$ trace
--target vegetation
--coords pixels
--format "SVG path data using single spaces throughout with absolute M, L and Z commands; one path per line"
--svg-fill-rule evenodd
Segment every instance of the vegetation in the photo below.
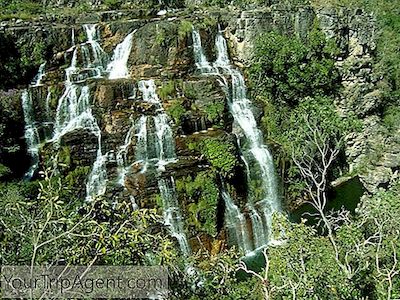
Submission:
M 394 167 L 390 185 L 380 186 L 376 193 L 363 195 L 354 213 L 343 209 L 328 211 L 329 185 L 332 180 L 349 173 L 344 157 L 346 135 L 362 130 L 360 121 L 350 113 L 341 116 L 334 104 L 341 90 L 339 73 L 335 65 L 338 51 L 332 41 L 326 40 L 317 23 L 313 28 L 306 37 L 269 32 L 260 36 L 255 45 L 254 59 L 248 70 L 251 94 L 249 98 L 260 104 L 263 135 L 272 147 L 283 181 L 287 204 L 308 202 L 313 208 L 315 223 L 290 223 L 286 216 L 275 214 L 272 228 L 278 240 L 263 251 L 264 259 L 242 260 L 243 253 L 234 246 L 229 248 L 224 226 L 225 207 L 220 194 L 223 188 L 227 189 L 248 221 L 249 229 L 255 215 L 246 206 L 244 194 L 260 200 L 263 181 L 256 172 L 246 185 L 235 138 L 235 126 L 218 130 L 198 133 L 177 139 L 176 153 L 181 159 L 145 173 L 138 169 L 144 165 L 133 165 L 127 174 L 127 190 L 113 186 L 105 196 L 86 203 L 84 185 L 91 168 L 79 165 L 89 160 L 86 156 L 75 162 L 74 147 L 60 143 L 55 158 L 49 145 L 43 145 L 40 159 L 53 168 L 39 173 L 39 178 L 29 182 L 21 180 L 27 159 L 23 136 L 24 118 L 20 102 L 21 91 L 13 88 L 28 82 L 33 69 L 47 57 L 53 57 L 46 43 L 39 35 L 30 42 L 19 46 L 6 34 L 0 33 L 0 256 L 3 265 L 164 265 L 169 267 L 171 299 L 324 299 L 361 300 L 400 299 L 400 270 L 398 261 L 400 253 L 400 180 Z M 399 94 L 400 78 L 400 4 L 398 0 L 310 0 L 314 6 L 359 6 L 368 11 L 376 12 L 379 36 L 375 60 L 385 83 L 380 86 L 384 93 L 384 102 L 374 112 L 381 120 L 388 139 L 396 140 L 400 124 Z M 208 80 L 199 80 L 185 69 L 154 70 L 146 65 L 136 73 L 152 79 L 160 72 L 162 78 L 186 78 L 166 82 L 157 90 L 167 112 L 177 126 L 181 126 L 185 116 L 191 114 L 217 126 L 222 126 L 227 107 L 226 100 L 214 92 L 218 83 Z M 196 250 L 188 257 L 183 257 L 158 208 L 163 204 L 157 192 L 157 180 L 163 176 L 175 176 L 176 199 L 183 212 L 185 232 Z M 110 159 L 108 167 L 114 172 L 117 164 L 112 160 L 126 115 L 136 116 L 134 101 L 118 99 L 114 112 L 107 111 L 108 104 L 96 108 L 95 112 L 105 114 L 99 125 L 104 131 L 104 151 Z M 32 0 L 0 0 L 0 19 L 28 18 L 49 12 L 49 7 Z M 183 8 L 184 0 L 151 0 L 133 4 L 119 0 L 104 0 L 100 9 L 123 9 L 129 6 L 151 8 L 151 14 L 165 8 Z M 258 7 L 270 2 L 262 0 L 205 0 L 205 5 L 216 6 Z M 179 18 L 177 47 L 186 42 L 192 30 L 192 19 Z M 198 28 L 216 30 L 216 22 L 225 19 L 210 9 L 209 16 L 199 20 Z M 163 45 L 170 36 L 167 18 L 160 16 L 167 24 L 152 37 L 157 45 Z M 50 108 L 54 110 L 63 91 L 61 84 L 51 86 Z M 134 160 L 134 145 L 137 140 L 133 139 L 126 151 L 126 161 Z M 55 80 L 59 69 L 54 55 L 49 80 Z M 305 5 L 308 1 L 289 0 L 279 1 L 279 5 Z M 76 1 L 81 7 L 65 11 L 74 12 L 95 9 Z M 175 170 L 192 163 L 196 163 L 195 168 L 190 167 L 178 174 Z M 133 205 L 127 194 L 133 190 L 138 204 Z M 146 143 L 157 143 L 157 136 L 149 134 Z M 103 84 L 102 80 L 90 80 L 90 86 Z M 119 28 L 105 28 L 110 34 Z M 261 269 L 250 264 L 261 263 Z M 96 96 L 105 91 L 96 90 Z M 150 108 L 144 114 L 153 114 Z
M 115 206 L 103 199 L 99 199 L 92 203 L 82 205 L 80 200 L 71 201 L 63 191 L 66 185 L 61 178 L 46 174 L 44 180 L 40 181 L 36 199 L 34 198 L 35 193 L 25 194 L 13 184 L 3 186 L 0 195 L 1 209 L 0 222 L 2 228 L 1 249 L 1 254 L 4 264 L 18 264 L 37 265 L 59 261 L 65 261 L 75 264 L 87 264 L 91 263 L 116 265 L 137 264 L 143 264 L 152 256 L 151 264 L 167 263 L 173 259 L 176 254 L 172 243 L 165 234 L 152 232 L 160 221 L 160 217 L 156 215 L 155 210 L 134 210 L 130 202 L 122 202 Z
M 194 225 L 196 231 L 202 231 L 214 237 L 217 232 L 216 230 L 217 216 L 217 204 L 219 197 L 219 189 L 216 183 L 216 179 L 214 173 L 202 172 L 197 174 L 195 178 L 188 176 L 176 181 L 176 187 L 178 192 L 182 197 L 182 203 L 190 203 L 187 208 L 189 215 L 188 223 Z
M 398 235 L 398 224 L 400 186 L 398 181 L 387 191 L 383 191 L 374 196 L 366 197 L 353 218 L 345 211 L 327 215 L 334 229 L 334 245 L 327 236 L 321 236 L 314 226 L 307 226 L 303 223 L 299 224 L 288 223 L 285 218 L 276 218 L 277 228 L 284 231 L 286 236 L 285 243 L 278 247 L 272 247 L 265 253 L 266 267 L 262 273 L 255 273 L 248 269 L 246 265 L 242 263 L 241 268 L 245 270 L 262 284 L 265 299 L 309 299 L 314 296 L 320 299 L 395 299 L 399 297 L 400 289 L 400 279 L 398 275 L 398 258 L 400 246 Z
M 300 100 L 307 96 L 313 97 L 324 95 L 331 95 L 337 92 L 339 85 L 339 75 L 334 65 L 334 57 L 336 49 L 334 44 L 326 41 L 325 36 L 315 25 L 315 29 L 311 31 L 305 41 L 300 40 L 300 38 L 292 36 L 284 36 L 274 32 L 265 34 L 258 39 L 255 50 L 255 58 L 250 70 L 250 76 L 253 82 L 254 86 L 257 86 L 257 93 L 264 94 L 276 103 L 282 103 L 292 106 L 297 105 Z
M 357 123 L 353 117 L 342 118 L 337 113 L 332 97 L 338 93 L 339 85 L 339 75 L 334 64 L 335 46 L 330 42 L 325 40 L 323 33 L 315 25 L 304 42 L 297 37 L 283 36 L 277 33 L 270 33 L 262 35 L 256 45 L 254 63 L 249 71 L 254 86 L 259 87 L 254 92 L 255 96 L 264 104 L 264 112 L 263 123 L 265 135 L 279 150 L 277 159 L 284 179 L 286 199 L 290 203 L 301 196 L 307 199 L 310 195 L 304 194 L 306 183 L 312 178 L 304 178 L 305 164 L 313 175 L 324 163 L 325 156 L 319 152 L 319 147 L 326 147 L 329 151 L 334 149 L 335 154 L 325 171 L 326 179 L 334 178 L 333 173 L 338 167 L 345 168 L 337 159 L 343 150 L 343 139 L 346 134 L 357 129 Z
M 166 111 L 170 117 L 174 120 L 175 124 L 178 126 L 181 124 L 182 118 L 185 114 L 187 112 L 184 106 L 183 105 L 183 101 L 178 99 L 174 100 L 171 101 L 173 101 L 171 105 L 166 109 Z
M 217 171 L 227 176 L 233 175 L 233 171 L 236 166 L 238 162 L 236 154 L 236 147 L 234 143 L 230 140 L 226 138 L 211 138 L 203 140 L 199 146 L 202 154 L 203 154 L 215 169 Z

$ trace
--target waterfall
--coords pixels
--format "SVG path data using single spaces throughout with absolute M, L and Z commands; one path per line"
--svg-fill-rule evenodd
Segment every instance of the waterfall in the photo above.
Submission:
M 27 179 L 31 179 L 35 172 L 38 166 L 39 158 L 39 151 L 40 139 L 39 135 L 38 130 L 35 123 L 34 116 L 32 98 L 31 94 L 29 90 L 24 90 L 22 94 L 22 105 L 24 117 L 25 125 L 25 130 L 24 135 L 27 146 L 27 151 L 31 159 L 31 163 L 29 168 L 24 177 Z
M 240 128 L 244 139 L 244 146 L 239 142 L 242 154 L 242 158 L 247 168 L 247 173 L 249 186 L 256 183 L 260 178 L 262 183 L 255 187 L 250 188 L 247 205 L 252 225 L 253 237 L 255 247 L 258 248 L 267 244 L 271 238 L 271 221 L 273 212 L 280 210 L 280 206 L 277 188 L 277 182 L 272 155 L 267 146 L 263 144 L 262 132 L 258 129 L 255 117 L 252 111 L 251 101 L 247 97 L 247 93 L 244 79 L 240 71 L 233 67 L 230 62 L 228 54 L 226 40 L 219 31 L 215 40 L 215 45 L 217 52 L 217 59 L 209 72 L 203 66 L 211 65 L 203 61 L 207 59 L 201 57 L 203 52 L 200 39 L 194 38 L 194 46 L 196 65 L 199 67 L 202 74 L 207 75 L 220 74 L 224 79 L 220 82 L 229 97 L 230 103 L 230 111 L 236 123 Z M 261 197 L 255 193 L 255 189 L 260 189 L 262 193 Z M 223 75 L 228 75 L 231 81 L 229 87 L 227 78 Z M 193 36 L 199 36 L 198 32 L 194 31 Z
M 137 155 L 137 160 L 141 160 L 146 162 L 146 164 L 150 161 L 154 161 L 158 167 L 162 170 L 165 165 L 176 160 L 175 145 L 172 129 L 169 124 L 169 119 L 163 108 L 156 92 L 156 88 L 153 80 L 143 80 L 139 82 L 138 88 L 141 92 L 144 101 L 156 104 L 157 108 L 157 114 L 154 116 L 142 116 L 140 123 L 139 121 L 138 144 L 141 146 Z
M 190 249 L 187 238 L 184 231 L 183 220 L 177 199 L 175 187 L 175 183 L 172 177 L 168 178 L 169 179 L 159 178 L 158 184 L 160 192 L 163 205 L 163 210 L 164 222 L 169 228 L 173 237 L 177 239 L 178 243 L 183 254 L 187 257 L 190 253 Z
M 130 145 L 135 134 L 136 125 L 134 121 L 131 117 L 131 126 L 128 131 L 125 137 L 123 145 L 119 147 L 119 151 L 117 153 L 116 157 L 118 168 L 118 177 L 117 181 L 120 186 L 124 186 L 125 184 L 125 179 L 127 171 L 128 171 L 126 166 L 127 164 L 127 153 Z
M 215 44 L 217 52 L 217 58 L 214 64 L 214 66 L 224 67 L 230 69 L 230 60 L 228 54 L 226 41 L 225 39 L 220 32 L 219 32 L 216 37 Z
M 246 220 L 244 216 L 240 211 L 238 207 L 236 206 L 231 198 L 227 192 L 223 190 L 221 194 L 225 204 L 225 219 L 226 225 L 231 235 L 235 236 L 235 240 L 238 245 L 246 254 L 252 251 L 252 245 L 247 228 Z
M 96 157 L 87 180 L 86 189 L 86 200 L 91 201 L 97 196 L 104 194 L 106 190 L 107 177 L 106 168 L 106 155 L 103 155 L 102 150 L 101 130 L 92 112 L 90 101 L 90 89 L 88 85 L 82 85 L 76 82 L 74 75 L 79 73 L 80 69 L 77 65 L 78 48 L 74 46 L 70 67 L 65 69 L 66 79 L 64 92 L 58 102 L 56 113 L 54 131 L 52 141 L 58 144 L 62 136 L 77 129 L 86 129 L 97 138 L 97 146 Z M 87 42 L 81 45 L 85 64 L 84 68 L 92 68 L 96 70 L 94 77 L 101 77 L 103 51 L 97 41 L 97 36 L 96 25 L 84 25 L 88 40 Z M 87 48 L 88 43 L 91 47 L 92 51 Z
M 101 47 L 99 43 L 98 44 L 99 39 L 97 31 L 97 24 L 87 24 L 82 26 L 86 33 L 87 39 L 86 43 L 81 44 L 82 53 L 86 68 L 94 72 L 94 74 L 89 74 L 89 77 L 94 77 L 98 78 L 101 77 L 104 70 L 104 65 L 106 60 L 106 56 L 104 51 Z
M 34 78 L 31 84 L 33 86 L 39 86 L 41 84 L 41 80 L 42 80 L 45 74 L 44 70 L 45 72 L 46 61 L 39 66 L 39 69 L 37 74 Z
M 124 144 L 117 155 L 117 159 L 122 167 L 120 174 L 125 175 L 126 169 L 124 159 L 126 162 L 126 151 L 130 144 L 135 130 L 136 139 L 135 158 L 136 162 L 142 162 L 143 167 L 141 172 L 146 172 L 148 168 L 152 168 L 158 165 L 158 185 L 163 205 L 163 210 L 164 222 L 168 227 L 173 237 L 177 239 L 182 253 L 187 257 L 190 253 L 190 249 L 184 229 L 182 216 L 177 197 L 174 179 L 172 177 L 166 178 L 162 178 L 162 172 L 166 164 L 176 160 L 175 148 L 175 144 L 172 130 L 169 124 L 169 119 L 164 110 L 156 92 L 156 87 L 153 80 L 140 80 L 137 87 L 142 94 L 143 101 L 156 104 L 156 115 L 152 116 L 142 115 L 131 127 L 126 136 Z
M 109 73 L 109 79 L 127 78 L 129 74 L 128 73 L 128 69 L 127 64 L 131 50 L 132 46 L 132 42 L 133 34 L 137 31 L 135 30 L 126 36 L 124 40 L 119 44 L 116 47 L 113 54 L 111 62 L 107 65 L 107 70 Z
M 201 39 L 199 32 L 195 30 L 192 31 L 193 47 L 196 67 L 203 73 L 213 73 L 213 68 L 208 61 L 204 53 L 204 51 L 202 46 Z
M 32 95 L 30 91 L 30 87 L 37 87 L 41 85 L 41 81 L 45 74 L 45 69 L 46 61 L 39 66 L 38 72 L 32 81 L 29 88 L 23 91 L 21 98 L 25 125 L 24 136 L 26 141 L 27 147 L 27 151 L 31 159 L 31 163 L 29 168 L 24 176 L 27 180 L 31 179 L 35 172 L 38 167 L 39 159 L 39 146 L 41 141 L 37 125 L 35 121 Z M 49 97 L 49 92 L 46 99 L 46 104 Z

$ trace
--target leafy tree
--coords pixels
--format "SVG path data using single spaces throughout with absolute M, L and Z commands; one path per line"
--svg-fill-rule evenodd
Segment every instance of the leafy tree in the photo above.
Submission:
M 333 58 L 336 52 L 334 44 L 325 40 L 325 36 L 317 27 L 309 33 L 307 40 L 303 42 L 300 38 L 293 36 L 286 36 L 273 32 L 261 35 L 256 42 L 254 54 L 253 62 L 250 68 L 250 78 L 255 86 L 257 86 L 257 93 L 266 95 L 276 103 L 284 103 L 294 106 L 303 98 L 307 96 L 330 95 L 334 94 L 337 90 L 339 83 L 339 74 L 335 67 Z
M 172 242 L 166 233 L 159 230 L 161 223 L 161 217 L 156 214 L 156 210 L 134 209 L 130 201 L 122 201 L 114 205 L 102 199 L 82 204 L 79 200 L 68 202 L 62 196 L 62 191 L 65 184 L 60 178 L 46 173 L 44 180 L 39 181 L 39 192 L 37 198 L 24 197 L 12 186 L 3 190 L 3 194 L 0 194 L 1 205 L 0 222 L 2 229 L 1 244 L 3 263 L 10 264 L 28 264 L 32 266 L 42 264 L 50 265 L 65 262 L 76 264 L 106 264 L 110 265 L 133 264 L 168 264 L 176 255 Z
M 373 299 L 398 299 L 400 292 L 400 274 L 398 260 L 400 253 L 399 229 L 400 211 L 400 181 L 398 180 L 386 191 L 382 190 L 374 196 L 363 197 L 355 216 L 351 216 L 348 211 L 333 212 L 326 215 L 331 225 L 333 233 L 334 245 L 330 240 L 329 236 L 320 235 L 316 226 L 307 226 L 303 223 L 298 224 L 290 223 L 282 216 L 275 216 L 273 229 L 279 234 L 284 233 L 284 239 L 280 245 L 264 250 L 266 265 L 262 273 L 253 272 L 242 262 L 240 268 L 257 279 L 262 286 L 265 299 Z

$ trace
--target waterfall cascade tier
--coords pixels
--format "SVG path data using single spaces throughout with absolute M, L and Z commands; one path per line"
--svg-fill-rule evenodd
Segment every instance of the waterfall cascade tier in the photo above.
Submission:
M 33 111 L 32 96 L 29 90 L 24 90 L 22 94 L 22 106 L 24 115 L 25 127 L 25 131 L 24 136 L 26 141 L 28 153 L 31 159 L 31 163 L 29 168 L 24 177 L 28 179 L 32 178 L 38 166 L 39 160 L 39 151 L 40 139 L 37 127 L 33 118 Z
M 164 178 L 159 179 L 158 184 L 160 192 L 163 205 L 163 210 L 164 222 L 169 228 L 173 237 L 177 239 L 179 245 L 182 252 L 185 256 L 189 255 L 191 251 L 188 242 L 184 229 L 182 216 L 181 212 L 177 198 L 175 187 L 175 183 L 172 177 L 166 179 Z
M 105 193 L 107 181 L 106 162 L 108 157 L 102 153 L 102 137 L 101 130 L 93 114 L 91 106 L 91 91 L 85 80 L 89 79 L 102 78 L 104 74 L 108 74 L 109 79 L 124 78 L 128 77 L 127 63 L 131 50 L 134 31 L 127 35 L 123 41 L 115 47 L 111 62 L 100 44 L 100 36 L 96 24 L 87 24 L 82 26 L 88 40 L 80 44 L 75 44 L 75 32 L 72 28 L 71 36 L 72 46 L 66 52 L 71 55 L 70 65 L 65 70 L 65 76 L 64 91 L 58 101 L 53 127 L 53 134 L 49 140 L 59 146 L 61 138 L 66 134 L 79 129 L 85 129 L 95 136 L 97 141 L 96 157 L 87 180 L 86 189 L 86 200 L 92 200 L 97 196 Z M 26 173 L 26 178 L 31 178 L 38 166 L 39 158 L 39 146 L 42 141 L 39 135 L 37 125 L 34 119 L 32 96 L 28 88 L 22 95 L 22 105 L 24 109 L 25 125 L 25 137 L 32 162 L 30 169 Z M 120 168 L 121 177 L 118 181 L 123 182 L 126 170 L 124 166 L 126 158 L 126 152 L 128 145 L 121 147 L 117 155 L 118 164 Z M 38 73 L 31 83 L 31 87 L 39 87 L 45 74 L 45 62 L 39 68 Z M 47 116 L 51 116 L 50 109 L 51 92 L 49 88 L 45 106 Z M 159 150 L 159 160 L 163 163 L 163 153 L 167 150 Z M 135 132 L 132 127 L 130 131 L 132 136 Z M 131 138 L 128 132 L 126 143 Z M 154 123 L 163 123 L 154 121 Z
M 258 129 L 256 120 L 252 111 L 251 102 L 247 97 L 247 93 L 244 79 L 240 71 L 231 65 L 227 49 L 226 41 L 221 32 L 218 33 L 215 40 L 215 46 L 217 53 L 217 59 L 212 65 L 208 62 L 203 50 L 199 33 L 195 29 L 193 32 L 194 55 L 198 69 L 204 75 L 213 75 L 218 74 L 224 78 L 220 82 L 227 94 L 230 104 L 230 110 L 235 122 L 239 127 L 242 134 L 238 139 L 242 154 L 242 158 L 247 168 L 247 173 L 249 186 L 261 180 L 257 187 L 262 191 L 262 196 L 254 196 L 257 194 L 250 189 L 247 205 L 252 225 L 253 241 L 255 248 L 261 247 L 267 244 L 271 238 L 271 221 L 273 212 L 280 210 L 280 206 L 277 188 L 277 182 L 272 155 L 267 146 L 263 144 L 262 132 Z M 235 214 L 227 211 L 226 216 L 228 225 L 235 222 Z M 248 245 L 238 237 L 238 243 L 245 243 L 239 247 L 248 252 Z M 227 78 L 224 75 L 228 75 L 230 80 L 230 86 Z
M 31 84 L 35 87 L 36 86 L 40 86 L 42 80 L 45 74 L 45 70 L 46 62 L 43 62 L 39 67 L 37 75 L 34 78 Z
M 127 78 L 129 75 L 127 64 L 131 50 L 132 46 L 132 42 L 133 36 L 136 30 L 126 36 L 122 42 L 116 46 L 111 62 L 107 65 L 107 70 L 109 73 L 109 79 Z
M 182 252 L 186 256 L 190 254 L 190 250 L 187 238 L 185 233 L 181 211 L 177 198 L 174 179 L 172 177 L 164 179 L 161 175 L 165 165 L 176 160 L 174 137 L 169 123 L 169 119 L 164 110 L 156 92 L 156 87 L 153 80 L 143 80 L 138 82 L 138 88 L 142 95 L 143 101 L 153 103 L 157 105 L 157 110 L 154 116 L 143 115 L 135 120 L 131 120 L 131 126 L 126 135 L 124 143 L 120 148 L 117 154 L 117 160 L 119 172 L 118 181 L 121 185 L 124 185 L 125 177 L 129 169 L 132 164 L 128 164 L 127 154 L 133 138 L 136 138 L 135 149 L 135 163 L 139 163 L 143 166 L 141 172 L 144 173 L 149 169 L 158 166 L 158 185 L 162 199 L 164 215 L 164 223 L 168 226 L 172 236 L 176 238 Z
M 45 71 L 46 61 L 39 66 L 37 75 L 34 78 L 29 88 L 23 91 L 21 98 L 24 117 L 25 129 L 24 133 L 24 137 L 26 141 L 27 147 L 27 151 L 31 159 L 30 167 L 24 176 L 28 180 L 32 178 L 35 172 L 38 167 L 39 161 L 39 149 L 41 140 L 39 132 L 38 127 L 34 118 L 33 100 L 30 88 L 35 88 L 40 86 L 42 80 L 45 75 Z M 50 96 L 50 92 L 47 93 L 46 101 Z
M 249 253 L 253 248 L 252 242 L 247 229 L 247 225 L 245 216 L 241 213 L 239 208 L 235 204 L 230 196 L 226 191 L 222 191 L 222 197 L 224 201 L 225 205 L 226 213 L 226 225 L 231 235 L 235 237 L 235 241 L 244 253 Z
M 75 75 L 80 73 L 82 69 L 91 69 L 95 71 L 87 75 L 96 78 L 102 76 L 105 55 L 98 42 L 97 30 L 95 25 L 83 25 L 87 36 L 87 42 L 81 44 L 84 66 L 79 68 L 77 65 L 78 47 L 74 47 L 70 66 L 65 71 L 66 77 L 64 94 L 60 97 L 57 106 L 53 138 L 52 141 L 58 143 L 62 136 L 77 129 L 85 129 L 97 137 L 97 148 L 96 157 L 87 181 L 86 188 L 87 195 L 86 200 L 91 201 L 97 196 L 104 194 L 106 189 L 107 177 L 105 164 L 106 162 L 106 156 L 102 152 L 101 131 L 92 112 L 91 105 L 91 96 L 89 86 L 82 82 L 80 76 L 76 77 Z

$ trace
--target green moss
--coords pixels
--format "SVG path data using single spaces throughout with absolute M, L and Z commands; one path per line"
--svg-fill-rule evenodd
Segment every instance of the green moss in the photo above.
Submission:
M 386 127 L 391 131 L 393 131 L 400 127 L 400 108 L 397 106 L 389 106 L 384 113 L 384 117 L 383 120 Z
M 67 146 L 63 146 L 59 151 L 58 158 L 58 162 L 61 167 L 69 167 L 71 163 L 70 150 L 71 149 Z
M 121 8 L 121 5 L 125 2 L 121 0 L 104 0 L 104 4 L 110 9 L 117 9 Z
M 198 92 L 193 84 L 189 83 L 188 83 L 184 85 L 184 94 L 186 98 L 191 99 L 196 99 Z
M 196 28 L 200 29 L 204 29 L 213 28 L 217 26 L 218 20 L 216 18 L 206 16 L 200 23 L 196 24 Z
M 65 178 L 65 182 L 69 187 L 80 186 L 82 185 L 82 181 L 83 183 L 86 179 L 90 171 L 90 167 L 88 166 L 84 166 L 86 167 L 78 167 L 73 170 L 74 171 L 69 172 L 67 176 Z
M 186 111 L 186 110 L 183 105 L 183 101 L 181 100 L 173 100 L 171 105 L 166 109 L 167 114 L 174 120 L 175 124 L 179 126 L 181 122 L 183 116 L 185 115 Z
M 192 32 L 193 25 L 192 22 L 186 20 L 182 20 L 180 23 L 178 30 L 178 35 L 179 39 L 184 39 L 188 34 Z
M 236 147 L 232 141 L 225 138 L 209 138 L 202 141 L 200 145 L 200 151 L 207 159 L 216 170 L 222 172 L 224 175 L 229 176 L 233 175 L 234 169 L 238 162 L 236 154 Z
M 222 118 L 225 108 L 225 100 L 223 99 L 218 99 L 211 104 L 205 107 L 205 111 L 207 115 L 207 119 L 212 122 L 216 122 Z
M 155 37 L 155 43 L 158 45 L 162 45 L 166 39 L 166 34 L 164 30 L 165 29 L 158 29 Z
M 170 97 L 176 93 L 176 89 L 175 82 L 172 80 L 171 80 L 166 83 L 163 84 L 158 90 L 158 94 L 161 98 L 162 100 L 166 100 Z
M 219 190 L 215 180 L 215 174 L 208 172 L 200 172 L 194 179 L 189 176 L 180 179 L 176 181 L 176 187 L 178 192 L 186 199 L 185 203 L 190 203 L 187 208 L 187 211 L 189 215 L 189 225 L 194 226 L 197 231 L 202 231 L 214 237 L 216 233 L 216 217 L 217 205 L 219 197 Z
M 0 163 L 0 178 L 1 178 L 10 174 L 11 174 L 11 172 L 10 168 L 9 168 L 6 166 Z

